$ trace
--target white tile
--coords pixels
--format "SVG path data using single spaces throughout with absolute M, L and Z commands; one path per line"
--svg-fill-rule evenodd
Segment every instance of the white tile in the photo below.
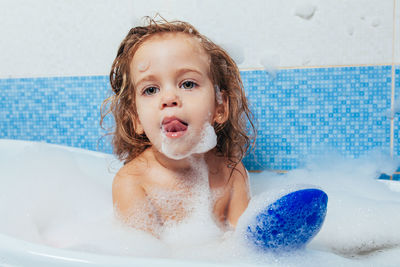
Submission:
M 217 42 L 226 43 L 233 43 L 244 50 L 245 60 L 239 67 L 244 68 L 259 68 L 263 66 L 260 62 L 267 61 L 273 66 L 278 64 L 283 67 L 292 67 L 328 65 L 391 64 L 392 59 L 393 0 L 354 0 L 350 1 L 340 0 L 309 0 L 293 1 L 289 0 L 241 1 L 190 1 L 174 0 L 172 6 L 172 11 L 176 18 L 190 21 L 205 34 Z M 313 16 L 309 18 L 301 18 L 308 14 L 306 9 L 314 10 Z
M 374 64 L 390 63 L 392 56 L 392 43 L 393 7 L 392 0 L 381 1 L 377 0 L 349 1 L 326 0 L 324 1 L 314 1 L 316 10 L 313 17 L 307 20 L 295 15 L 296 11 L 301 5 L 293 6 L 293 1 L 281 1 L 279 9 L 283 7 L 286 11 L 281 14 L 266 16 L 265 21 L 275 20 L 269 23 L 268 33 L 263 34 L 263 38 L 260 43 L 265 44 L 262 48 L 274 50 L 281 58 L 281 66 L 308 66 L 331 65 Z
M 245 59 L 239 68 L 260 68 L 263 61 L 272 66 L 292 67 L 330 65 L 381 64 L 392 62 L 393 33 L 393 1 L 396 1 L 396 22 L 395 61 L 400 63 L 400 0 L 251 0 L 247 1 L 239 0 L 202 1 L 188 0 L 148 0 L 124 0 L 116 1 L 106 0 L 64 1 L 38 0 L 33 2 L 2 0 L 1 10 L 7 10 L 0 18 L 0 35 L 4 37 L 1 43 L 0 64 L 0 77 L 18 76 L 87 75 L 107 74 L 121 41 L 137 20 L 146 15 L 152 16 L 157 12 L 169 19 L 181 19 L 191 23 L 217 43 L 227 44 L 235 48 L 235 53 L 243 53 Z M 301 13 L 307 15 L 307 8 L 315 9 L 314 15 L 310 19 L 301 18 Z
M 394 1 L 395 9 L 395 23 L 394 28 L 395 28 L 394 47 L 394 63 L 398 65 L 399 63 L 400 65 L 400 0 L 392 0 Z

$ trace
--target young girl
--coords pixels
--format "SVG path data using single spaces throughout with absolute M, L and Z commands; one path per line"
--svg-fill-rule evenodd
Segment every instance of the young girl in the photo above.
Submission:
M 169 22 L 149 20 L 148 26 L 132 28 L 121 44 L 111 70 L 110 79 L 113 95 L 104 101 L 109 110 L 102 112 L 102 121 L 107 114 L 112 113 L 115 120 L 115 129 L 112 142 L 115 154 L 125 163 L 115 176 L 112 189 L 114 206 L 117 216 L 129 225 L 149 232 L 156 236 L 160 236 L 164 227 L 182 222 L 191 216 L 199 204 L 210 207 L 209 212 L 217 224 L 222 228 L 235 227 L 239 218 L 246 208 L 250 199 L 247 173 L 241 161 L 250 144 L 251 137 L 248 133 L 254 129 L 238 69 L 235 63 L 223 49 L 198 32 L 192 25 L 179 21 Z

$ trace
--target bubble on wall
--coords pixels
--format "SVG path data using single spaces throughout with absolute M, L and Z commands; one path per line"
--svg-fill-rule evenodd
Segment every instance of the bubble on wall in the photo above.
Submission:
M 278 69 L 280 65 L 280 57 L 279 55 L 274 53 L 269 53 L 267 52 L 263 54 L 260 59 L 260 63 L 263 67 L 266 72 L 274 79 L 276 76 Z
M 220 46 L 224 49 L 225 49 L 228 54 L 230 55 L 237 65 L 241 64 L 244 62 L 245 58 L 245 53 L 243 47 L 233 43 L 221 43 Z
M 298 5 L 295 9 L 295 15 L 305 20 L 311 20 L 314 15 L 317 9 L 318 8 L 314 5 L 305 3 L 305 4 Z

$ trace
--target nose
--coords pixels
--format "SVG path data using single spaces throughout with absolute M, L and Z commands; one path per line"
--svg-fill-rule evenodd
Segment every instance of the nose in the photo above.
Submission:
M 175 90 L 171 89 L 167 90 L 165 90 L 161 100 L 160 107 L 160 109 L 163 109 L 167 107 L 180 107 L 181 105 L 181 100 L 179 96 Z

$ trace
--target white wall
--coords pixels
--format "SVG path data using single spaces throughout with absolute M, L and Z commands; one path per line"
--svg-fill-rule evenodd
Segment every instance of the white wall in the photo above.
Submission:
M 132 26 L 136 25 L 144 15 L 153 15 L 158 12 L 167 19 L 178 19 L 188 21 L 213 40 L 231 49 L 234 56 L 243 56 L 244 60 L 239 65 L 240 69 L 259 68 L 264 65 L 279 67 L 292 67 L 400 63 L 400 0 L 205 0 L 116 0 L 0 0 L 0 78 L 13 77 L 59 76 L 82 75 L 107 75 L 120 42 Z

